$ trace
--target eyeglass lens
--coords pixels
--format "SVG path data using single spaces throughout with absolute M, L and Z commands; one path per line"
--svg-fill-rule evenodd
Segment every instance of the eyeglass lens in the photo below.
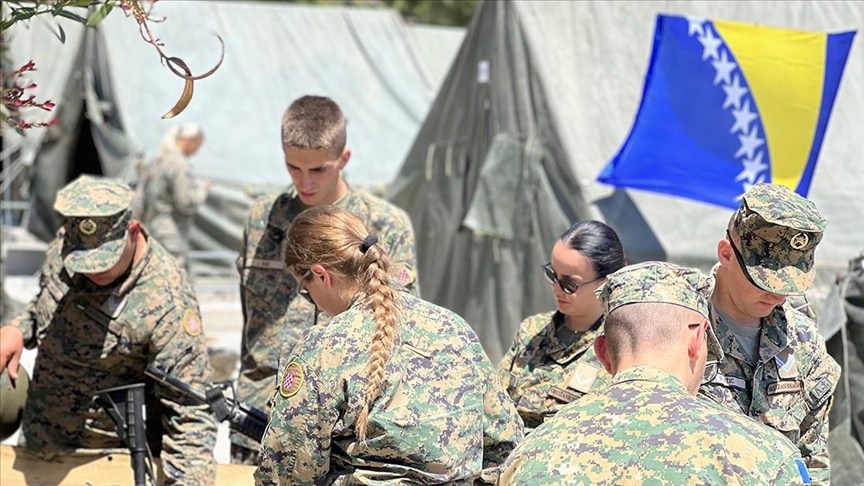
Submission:
M 551 268 L 551 263 L 548 263 L 543 266 L 545 276 L 550 284 L 558 284 L 562 291 L 570 296 L 577 291 L 580 285 L 570 280 L 565 277 L 559 278 L 556 272 Z

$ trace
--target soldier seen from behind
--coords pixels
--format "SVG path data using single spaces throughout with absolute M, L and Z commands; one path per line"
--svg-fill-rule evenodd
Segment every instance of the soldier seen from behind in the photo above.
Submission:
M 501 485 L 622 484 L 743 484 L 776 485 L 805 484 L 810 480 L 798 449 L 781 434 L 741 414 L 696 396 L 710 351 L 717 355 L 719 345 L 709 324 L 711 280 L 695 270 L 661 262 L 648 262 L 624 268 L 610 275 L 598 294 L 605 311 L 605 333 L 594 342 L 595 353 L 612 376 L 609 388 L 588 394 L 568 405 L 527 436 L 506 461 L 501 478 Z
M 613 229 L 601 222 L 588 220 L 575 223 L 562 235 L 552 248 L 551 261 L 542 268 L 557 304 L 557 310 L 529 317 L 521 323 L 513 344 L 499 365 L 499 376 L 528 428 L 536 427 L 566 404 L 576 400 L 596 387 L 600 388 L 608 384 L 608 377 L 593 351 L 593 340 L 603 332 L 603 310 L 593 292 L 604 282 L 606 276 L 624 266 L 625 260 L 621 242 Z
M 58 192 L 54 208 L 63 216 L 63 224 L 48 248 L 41 273 L 39 292 L 22 313 L 0 327 L 0 369 L 8 367 L 11 376 L 16 379 L 22 348 L 39 347 L 23 417 L 22 446 L 47 459 L 81 449 L 112 449 L 124 447 L 108 414 L 97 405 L 92 396 L 99 390 L 137 383 L 147 383 L 148 442 L 154 457 L 161 457 L 165 484 L 206 485 L 215 481 L 214 450 L 217 426 L 206 405 L 197 404 L 165 385 L 154 383 L 145 377 L 144 371 L 150 364 L 201 390 L 210 384 L 210 369 L 198 304 L 186 276 L 166 250 L 148 234 L 131 214 L 130 206 L 133 195 L 128 186 L 102 178 L 81 176 Z
M 716 372 L 710 373 L 699 392 L 735 411 L 752 417 L 779 431 L 797 445 L 812 475 L 814 484 L 828 484 L 830 479 L 827 440 L 829 431 L 828 418 L 832 395 L 840 376 L 840 367 L 827 353 L 823 338 L 812 320 L 792 307 L 786 297 L 802 294 L 810 287 L 814 276 L 814 253 L 825 229 L 825 221 L 813 203 L 782 186 L 771 184 L 758 184 L 745 193 L 739 208 L 730 219 L 726 235 L 717 245 L 718 263 L 713 270 L 717 283 L 712 299 L 712 323 L 725 355 Z
M 523 436 L 522 423 L 473 330 L 459 315 L 408 294 L 394 283 L 392 262 L 384 248 L 358 217 L 340 207 L 324 206 L 309 209 L 294 220 L 286 239 L 286 265 L 302 287 L 302 294 L 334 317 L 326 323 L 308 330 L 282 371 L 268 430 L 262 443 L 261 462 L 255 474 L 257 484 L 372 484 L 376 483 L 467 484 L 481 476 L 494 481 L 498 467 Z
M 310 207 L 332 205 L 349 210 L 360 218 L 379 238 L 379 244 L 392 258 L 394 266 L 394 283 L 417 295 L 415 242 L 411 222 L 404 211 L 377 197 L 348 185 L 342 173 L 351 156 L 351 151 L 346 148 L 347 122 L 339 106 L 329 98 L 318 96 L 302 96 L 288 107 L 282 120 L 282 141 L 287 169 L 293 184 L 285 193 L 262 197 L 253 204 L 244 231 L 243 247 L 237 262 L 241 281 L 241 302 L 244 319 L 237 393 L 239 399 L 262 410 L 269 410 L 268 402 L 276 391 L 281 358 L 298 342 L 305 330 L 327 319 L 315 307 L 299 296 L 297 282 L 285 271 L 283 251 L 285 236 L 297 214 Z M 236 433 L 232 433 L 232 462 L 252 463 L 256 461 L 259 445 Z

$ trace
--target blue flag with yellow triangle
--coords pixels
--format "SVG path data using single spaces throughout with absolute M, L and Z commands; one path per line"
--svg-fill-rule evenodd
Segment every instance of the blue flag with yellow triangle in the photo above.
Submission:
M 756 183 L 767 182 L 783 185 L 806 197 L 811 184 L 823 139 L 855 32 L 829 34 L 689 17 L 657 15 L 653 47 L 638 113 L 626 141 L 598 176 L 598 180 L 608 184 L 669 194 L 737 209 L 744 192 Z

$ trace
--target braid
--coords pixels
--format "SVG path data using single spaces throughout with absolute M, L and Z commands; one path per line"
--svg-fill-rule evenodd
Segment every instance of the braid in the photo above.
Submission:
M 370 356 L 365 369 L 366 381 L 362 406 L 355 424 L 355 433 L 361 442 L 366 440 L 370 410 L 380 394 L 385 375 L 385 368 L 397 341 L 401 313 L 397 303 L 397 293 L 391 283 L 391 260 L 381 245 L 375 244 L 374 238 L 370 240 L 368 230 L 356 216 L 345 210 L 331 206 L 316 206 L 305 211 L 294 220 L 289 229 L 285 246 L 285 263 L 288 268 L 307 267 L 317 263 L 343 277 L 358 292 L 362 291 L 368 298 L 367 308 L 372 310 L 376 328 L 372 337 Z
M 390 357 L 396 342 L 399 328 L 399 310 L 395 303 L 397 295 L 390 283 L 389 259 L 379 246 L 373 246 L 367 252 L 366 259 L 371 260 L 366 268 L 364 278 L 364 289 L 370 300 L 376 326 L 372 341 L 370 358 L 366 366 L 365 373 L 367 377 L 363 407 L 358 415 L 355 427 L 355 432 L 361 442 L 366 440 L 369 413 L 372 405 L 379 395 L 384 376 L 385 366 Z

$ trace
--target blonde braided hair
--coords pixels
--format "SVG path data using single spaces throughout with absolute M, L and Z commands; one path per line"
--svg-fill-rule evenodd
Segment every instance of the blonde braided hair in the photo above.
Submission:
M 374 244 L 369 245 L 368 232 L 360 219 L 346 210 L 332 206 L 318 206 L 306 210 L 293 221 L 286 238 L 285 255 L 286 265 L 299 273 L 313 264 L 319 264 L 350 281 L 369 298 L 369 306 L 372 310 L 376 326 L 372 340 L 370 356 L 365 369 L 367 380 L 364 392 L 363 405 L 355 424 L 355 433 L 361 442 L 366 441 L 370 409 L 379 395 L 384 378 L 386 365 L 396 344 L 400 323 L 400 311 L 396 302 L 397 294 L 391 283 L 391 259 L 380 245 Z

